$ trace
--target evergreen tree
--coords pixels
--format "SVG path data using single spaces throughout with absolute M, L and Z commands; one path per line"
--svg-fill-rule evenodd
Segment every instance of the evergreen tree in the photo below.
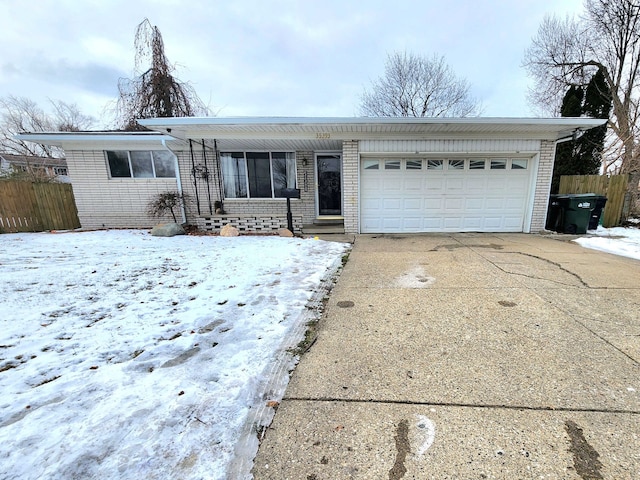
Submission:
M 581 168 L 578 174 L 598 174 L 602 163 L 602 156 L 607 129 L 607 124 L 593 128 L 584 133 L 579 140 L 579 150 L 580 164 Z M 583 107 L 583 114 L 589 117 L 603 119 L 608 119 L 612 108 L 612 100 L 608 85 L 601 70 L 598 70 L 589 83 L 586 89 Z
M 607 124 L 586 131 L 578 138 L 563 142 L 557 145 L 551 192 L 558 193 L 560 179 L 561 175 L 587 175 L 598 174 L 601 166 L 602 156 L 607 129 Z M 608 119 L 612 108 L 612 98 L 602 70 L 600 68 L 593 76 L 586 87 L 572 85 L 568 90 L 563 100 L 560 114 L 564 117 L 575 117 L 584 116 L 603 119 Z
M 578 160 L 576 153 L 578 146 L 576 138 L 560 143 L 556 146 L 556 154 L 553 174 L 552 179 L 551 193 L 558 193 L 560 178 L 563 175 L 573 175 L 576 169 Z M 568 90 L 563 99 L 561 110 L 562 117 L 579 117 L 582 113 L 582 103 L 584 96 L 584 92 L 581 86 L 572 85 Z

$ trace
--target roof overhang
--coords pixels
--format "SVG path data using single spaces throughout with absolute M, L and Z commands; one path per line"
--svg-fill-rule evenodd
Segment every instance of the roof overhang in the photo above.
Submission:
M 524 139 L 556 141 L 571 137 L 578 132 L 605 124 L 606 120 L 583 118 L 416 118 L 412 117 L 392 118 L 350 117 L 339 118 L 321 117 L 245 117 L 229 118 L 207 117 L 174 117 L 138 120 L 140 124 L 152 130 L 148 132 L 72 132 L 24 133 L 16 136 L 22 140 L 57 146 L 67 149 L 157 148 L 164 144 L 173 149 L 185 148 L 189 140 L 205 140 L 210 146 L 213 140 L 218 140 L 218 147 L 222 149 L 240 148 L 274 150 L 285 147 L 295 150 L 341 150 L 343 140 L 376 140 L 481 139 Z
M 194 117 L 160 118 L 138 120 L 140 124 L 148 128 L 165 133 L 180 139 L 192 139 L 315 140 L 335 140 L 396 139 L 509 138 L 549 140 L 554 141 L 571 136 L 577 131 L 588 129 L 605 124 L 606 120 L 583 118 L 415 118 L 411 117 L 393 118 L 354 117 L 340 118 L 278 117 L 199 118 Z
M 164 143 L 168 143 L 170 147 L 183 142 L 172 136 L 155 132 L 45 132 L 43 133 L 23 133 L 16 135 L 16 138 L 26 141 L 65 148 L 69 148 L 74 145 L 85 146 L 90 145 L 96 148 L 113 148 L 117 147 L 128 148 L 135 146 L 137 148 L 157 148 Z

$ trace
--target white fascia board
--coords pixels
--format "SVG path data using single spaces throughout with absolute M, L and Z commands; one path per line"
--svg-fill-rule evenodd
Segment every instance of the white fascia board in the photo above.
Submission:
M 459 140 L 467 139 L 510 140 L 516 139 L 529 140 L 547 140 L 554 141 L 566 135 L 571 135 L 573 130 L 566 132 L 528 132 L 496 133 L 492 132 L 484 133 L 465 133 L 461 132 L 449 133 L 431 133 L 375 132 L 276 132 L 254 131 L 249 132 L 245 131 L 239 132 L 206 130 L 200 129 L 191 129 L 187 131 L 173 131 L 178 139 L 199 139 L 236 140 L 305 140 L 332 141 L 339 140 L 343 141 L 358 140 L 438 140 L 442 139 Z
M 261 139 L 312 139 L 359 140 L 384 138 L 395 139 L 478 138 L 511 139 L 515 138 L 549 140 L 554 141 L 572 134 L 577 130 L 584 130 L 604 124 L 606 120 L 583 118 L 455 118 L 448 119 L 438 118 L 324 118 L 259 117 L 214 118 L 180 117 L 182 118 L 162 118 L 139 120 L 141 124 L 181 139 L 195 138 L 240 139 L 246 138 Z
M 538 125 L 559 126 L 572 125 L 590 127 L 603 124 L 607 121 L 582 117 L 532 118 L 520 117 L 516 118 L 502 117 L 468 117 L 462 118 L 428 117 L 171 117 L 165 118 L 139 119 L 138 123 L 144 126 L 152 127 L 159 126 L 190 126 L 205 125 L 209 126 L 224 125 L 256 126 L 283 125 L 311 126 L 316 125 L 398 125 L 427 125 L 431 124 L 444 125 L 471 125 L 475 124 L 484 125 Z
M 170 142 L 176 139 L 170 136 L 153 132 L 148 134 L 134 133 L 119 133 L 115 134 L 107 133 L 94 133 L 90 132 L 84 133 L 75 133 L 58 132 L 54 133 L 25 133 L 14 136 L 20 140 L 66 148 L 72 146 L 76 149 L 92 149 L 92 147 L 101 147 L 108 146 L 112 148 L 116 146 L 129 146 L 133 145 L 139 147 L 150 145 L 161 146 L 163 141 Z

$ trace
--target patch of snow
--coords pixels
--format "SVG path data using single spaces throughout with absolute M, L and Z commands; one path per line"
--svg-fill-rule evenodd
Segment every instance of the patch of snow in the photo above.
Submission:
M 130 479 L 224 479 L 235 455 L 243 454 L 244 476 L 248 477 L 258 440 L 244 438 L 251 433 L 251 422 L 267 423 L 271 416 L 257 413 L 270 401 L 279 401 L 295 359 L 285 351 L 304 328 L 308 304 L 323 282 L 334 274 L 348 246 L 340 243 L 273 237 L 152 237 L 143 231 L 106 231 L 77 233 L 5 234 L 0 255 L 0 297 L 3 303 L 0 330 L 0 469 L 4 479 L 73 478 Z M 248 446 L 236 450 L 242 440 Z
M 427 274 L 421 265 L 416 265 L 403 273 L 395 279 L 395 284 L 401 288 L 425 288 L 435 283 L 436 279 Z
M 414 439 L 413 444 L 418 445 L 416 454 L 418 457 L 422 457 L 435 441 L 436 429 L 434 422 L 424 415 L 416 415 L 417 419 L 416 423 L 413 426 L 413 435 Z
M 596 236 L 583 237 L 575 240 L 579 244 L 584 247 L 598 250 L 614 254 L 628 257 L 640 260 L 640 229 L 619 227 L 611 228 L 605 228 L 598 226 L 597 230 L 591 230 L 587 232 Z

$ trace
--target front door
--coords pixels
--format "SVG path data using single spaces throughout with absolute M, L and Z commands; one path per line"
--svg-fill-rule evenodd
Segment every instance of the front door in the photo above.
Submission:
M 342 210 L 341 168 L 341 155 L 337 154 L 318 154 L 316 157 L 316 170 L 318 182 L 317 194 L 318 198 L 318 216 L 342 216 Z

